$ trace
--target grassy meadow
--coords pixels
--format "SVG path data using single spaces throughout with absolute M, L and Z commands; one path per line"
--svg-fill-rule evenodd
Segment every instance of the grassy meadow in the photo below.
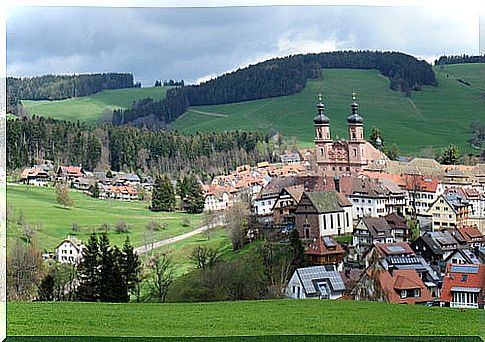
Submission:
M 397 305 L 375 302 L 369 302 L 314 300 L 269 300 L 263 301 L 218 302 L 206 303 L 154 304 L 141 303 L 121 304 L 58 302 L 12 302 L 7 305 L 7 335 L 90 336 L 231 336 L 329 334 L 347 335 L 442 336 L 452 335 L 456 336 L 477 335 L 485 336 L 480 320 L 481 310 L 470 310 L 460 311 L 456 309 L 408 305 Z
M 112 111 L 115 109 L 124 109 L 129 108 L 134 101 L 143 98 L 150 97 L 157 100 L 165 97 L 166 91 L 171 87 L 150 87 L 146 88 L 129 88 L 110 90 L 105 90 L 90 96 L 76 98 L 57 101 L 39 101 L 23 100 L 22 104 L 27 109 L 30 114 L 34 115 L 49 117 L 56 119 L 62 119 L 74 121 L 78 120 L 86 122 L 96 122 L 102 119 L 107 119 L 111 122 Z
M 351 92 L 356 91 L 367 135 L 373 126 L 380 128 L 388 143 L 397 143 L 402 153 L 416 153 L 430 145 L 439 150 L 453 142 L 464 152 L 472 151 L 467 142 L 470 135 L 470 122 L 485 118 L 485 64 L 469 64 L 465 65 L 450 65 L 434 68 L 439 87 L 426 86 L 420 91 L 412 92 L 410 97 L 406 97 L 403 93 L 390 90 L 388 79 L 375 70 L 333 69 L 323 69 L 322 79 L 308 81 L 304 90 L 296 95 L 268 99 L 221 105 L 192 107 L 172 124 L 172 128 L 184 132 L 192 133 L 198 131 L 221 131 L 229 129 L 255 130 L 263 132 L 279 132 L 286 136 L 296 137 L 301 147 L 313 146 L 313 118 L 316 114 L 317 95 L 322 91 L 326 108 L 326 115 L 330 118 L 332 139 L 348 137 L 346 117 L 350 114 Z M 457 80 L 467 81 L 468 86 Z
M 121 246 L 128 235 L 132 244 L 136 246 L 144 244 L 147 239 L 160 240 L 181 234 L 194 229 L 203 222 L 204 214 L 190 214 L 179 212 L 152 212 L 147 209 L 149 202 L 129 202 L 94 199 L 83 193 L 71 190 L 70 195 L 74 202 L 73 207 L 67 209 L 56 204 L 55 188 L 45 188 L 17 185 L 8 185 L 7 190 L 7 208 L 9 220 L 7 226 L 7 240 L 9 244 L 14 243 L 15 239 L 22 235 L 22 229 L 19 220 L 35 227 L 35 240 L 41 249 L 51 251 L 68 235 L 76 236 L 85 242 L 93 231 L 99 231 L 100 224 L 107 223 L 110 227 L 109 238 L 112 243 Z M 154 221 L 167 224 L 167 228 L 145 238 L 146 224 L 150 221 Z M 129 226 L 129 233 L 123 234 L 115 232 L 115 224 L 120 221 L 125 221 Z M 71 228 L 73 223 L 77 223 L 81 228 L 80 232 L 74 233 Z M 191 223 L 187 227 L 182 224 L 185 219 Z

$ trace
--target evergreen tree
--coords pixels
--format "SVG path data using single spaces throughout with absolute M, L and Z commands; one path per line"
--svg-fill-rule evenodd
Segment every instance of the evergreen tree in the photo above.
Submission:
M 200 213 L 203 211 L 205 202 L 204 193 L 202 187 L 196 177 L 190 175 L 188 179 L 187 191 L 186 195 L 183 200 L 184 209 L 190 213 Z
M 99 300 L 102 302 L 109 302 L 113 301 L 114 294 L 112 292 L 113 288 L 113 283 L 114 259 L 108 236 L 106 232 L 103 232 L 99 240 Z
M 460 156 L 459 150 L 457 146 L 450 144 L 443 152 L 441 156 L 440 161 L 442 164 L 449 165 L 454 165 L 458 164 Z
M 381 132 L 377 127 L 373 126 L 370 133 L 368 141 L 376 148 L 379 148 L 384 147 L 384 137 L 383 137 Z M 381 143 L 379 147 L 377 141 L 379 137 L 380 141 L 381 139 Z
M 172 211 L 175 206 L 175 195 L 173 187 L 169 179 L 166 175 L 161 176 L 157 176 L 153 187 L 152 198 L 152 204 L 149 210 L 156 211 Z
M 384 152 L 388 158 L 392 160 L 396 160 L 400 153 L 398 146 L 394 143 L 392 143 L 389 147 L 384 149 Z
M 100 273 L 99 264 L 100 253 L 98 243 L 98 239 L 95 233 L 93 233 L 90 238 L 88 243 L 82 253 L 83 258 L 78 267 L 78 273 L 79 285 L 77 289 L 77 298 L 81 301 L 95 302 L 99 300 Z
M 110 291 L 109 302 L 129 302 L 129 295 L 127 285 L 124 277 L 123 270 L 123 254 L 117 246 L 114 246 L 111 252 L 112 263 L 113 265 L 110 274 L 109 285 Z
M 54 276 L 53 276 L 50 271 L 42 280 L 39 286 L 38 299 L 40 301 L 50 301 L 54 300 L 54 296 L 55 280 Z
M 137 254 L 135 253 L 131 244 L 128 235 L 123 246 L 121 260 L 121 270 L 126 287 L 129 294 L 133 294 L 136 289 L 137 284 L 140 282 L 141 264 Z
M 92 185 L 90 186 L 89 191 L 90 192 L 92 197 L 95 198 L 99 198 L 100 191 L 99 190 L 99 185 L 97 181 Z
M 292 266 L 295 268 L 303 267 L 305 266 L 305 262 L 304 247 L 301 240 L 297 229 L 296 228 L 291 231 L 289 238 L 291 252 L 293 257 Z

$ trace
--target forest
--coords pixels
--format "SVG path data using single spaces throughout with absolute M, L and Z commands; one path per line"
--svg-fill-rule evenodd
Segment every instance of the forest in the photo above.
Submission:
M 202 174 L 213 174 L 233 170 L 236 166 L 265 160 L 274 161 L 278 156 L 278 148 L 285 148 L 268 135 L 254 132 L 242 132 L 198 133 L 194 135 L 184 135 L 171 131 L 158 131 L 125 126 L 116 127 L 109 125 L 95 127 L 77 122 L 60 121 L 36 116 L 30 119 L 26 118 L 7 120 L 7 169 L 12 170 L 29 166 L 48 160 L 60 165 L 81 165 L 88 170 L 109 168 L 114 171 L 125 170 L 133 172 L 161 173 L 198 172 Z
M 134 79 L 132 74 L 128 73 L 102 73 L 98 74 L 60 75 L 49 75 L 21 78 L 7 77 L 7 112 L 11 113 L 15 113 L 17 105 L 23 100 L 61 100 L 76 97 L 87 96 L 106 89 L 116 89 L 134 87 Z
M 435 65 L 457 64 L 476 63 L 485 63 L 485 55 L 470 56 L 465 54 L 464 55 L 448 56 L 442 56 L 437 60 L 435 60 Z
M 138 126 L 154 124 L 154 120 L 165 125 L 173 121 L 191 106 L 222 104 L 290 95 L 300 92 L 305 86 L 307 79 L 313 79 L 321 77 L 321 70 L 328 68 L 377 69 L 390 80 L 390 86 L 392 90 L 408 92 L 421 89 L 422 85 L 437 85 L 433 70 L 427 62 L 418 60 L 412 56 L 396 52 L 346 51 L 325 53 L 298 55 L 276 58 L 225 74 L 198 85 L 191 85 L 172 89 L 167 92 L 166 98 L 160 101 L 145 99 L 137 102 L 128 110 L 114 112 L 112 123 L 116 125 L 130 124 Z

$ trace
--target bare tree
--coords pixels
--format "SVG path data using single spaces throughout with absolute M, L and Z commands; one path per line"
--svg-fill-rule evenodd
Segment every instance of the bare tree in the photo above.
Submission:
M 73 201 L 69 194 L 67 187 L 65 185 L 59 184 L 56 188 L 56 202 L 60 205 L 61 205 L 65 208 L 70 207 L 73 205 Z
M 22 240 L 18 240 L 9 250 L 7 258 L 7 292 L 9 300 L 28 300 L 34 298 L 34 291 L 35 287 L 41 279 L 43 262 L 41 255 L 41 253 L 34 242 L 27 245 Z
M 246 238 L 248 227 L 249 208 L 247 204 L 243 202 L 235 202 L 234 205 L 225 210 L 224 217 L 225 219 L 227 232 L 232 244 L 233 250 L 237 250 L 244 246 L 247 240 Z
M 169 287 L 173 281 L 174 278 L 173 273 L 173 269 L 171 259 L 165 254 L 161 254 L 156 256 L 149 262 L 149 266 L 152 270 L 152 273 L 148 276 L 147 281 L 148 288 L 150 297 L 160 302 L 165 302 L 166 295 Z
M 77 223 L 73 223 L 71 228 L 74 233 L 76 233 L 80 232 L 81 228 L 79 224 Z
M 129 231 L 128 225 L 127 223 L 123 221 L 120 221 L 116 223 L 115 227 L 115 231 L 118 233 L 128 233 Z
M 220 255 L 216 249 L 210 248 L 203 246 L 199 245 L 194 249 L 189 257 L 190 260 L 196 264 L 197 268 L 202 269 L 213 266 L 220 258 Z

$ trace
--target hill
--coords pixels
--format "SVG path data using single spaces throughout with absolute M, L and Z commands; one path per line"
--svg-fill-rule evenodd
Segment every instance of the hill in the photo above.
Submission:
M 127 202 L 111 200 L 101 200 L 92 198 L 80 192 L 70 191 L 70 195 L 74 202 L 73 208 L 66 209 L 56 204 L 56 197 L 54 188 L 43 188 L 23 186 L 8 186 L 7 188 L 7 214 L 8 218 L 7 231 L 7 242 L 10 244 L 14 243 L 16 238 L 22 236 L 22 230 L 21 223 L 27 224 L 34 228 L 36 241 L 41 249 L 52 251 L 67 235 L 74 235 L 84 241 L 88 240 L 90 234 L 94 231 L 98 231 L 101 224 L 106 223 L 110 225 L 109 237 L 112 244 L 121 246 L 128 235 L 132 244 L 136 246 L 144 244 L 146 239 L 162 240 L 195 229 L 202 221 L 204 215 L 175 212 L 152 212 L 147 209 L 148 202 Z M 146 224 L 150 221 L 154 221 L 167 224 L 167 228 L 154 233 L 154 237 L 145 237 L 146 231 Z M 125 221 L 129 226 L 129 234 L 120 234 L 115 232 L 115 224 L 120 221 Z M 72 230 L 72 223 L 77 223 L 80 227 L 80 231 L 75 234 Z M 187 226 L 181 224 L 186 218 L 191 223 Z
M 417 336 L 445 336 L 449 335 L 462 336 L 484 334 L 480 329 L 480 310 L 471 310 L 461 311 L 454 309 L 433 307 L 397 305 L 375 302 L 368 302 L 313 300 L 269 300 L 265 301 L 250 301 L 176 304 L 144 304 L 140 303 L 122 304 L 58 302 L 10 302 L 7 307 L 7 335 L 82 336 L 88 334 L 94 336 L 227 336 L 282 335 L 323 334 L 355 335 L 364 334 L 368 335 Z M 375 340 L 370 336 L 368 341 Z
M 73 121 L 78 120 L 86 122 L 95 122 L 104 119 L 111 123 L 113 109 L 126 109 L 130 107 L 134 101 L 148 97 L 159 100 L 164 98 L 169 87 L 149 87 L 147 88 L 128 88 L 112 90 L 105 90 L 89 96 L 73 98 L 64 100 L 52 101 L 45 100 L 41 101 L 24 100 L 22 103 L 25 109 L 31 114 L 41 116 L 50 117 L 56 119 Z
M 373 126 L 380 128 L 388 143 L 395 142 L 403 153 L 415 153 L 426 147 L 442 148 L 453 142 L 464 152 L 472 151 L 467 142 L 470 135 L 470 122 L 485 118 L 485 64 L 464 64 L 434 67 L 438 86 L 423 86 L 421 91 L 411 92 L 410 96 L 389 89 L 389 81 L 376 70 L 332 69 L 324 69 L 320 80 L 309 80 L 302 92 L 289 96 L 221 105 L 191 107 L 171 125 L 173 129 L 189 133 L 200 131 L 217 131 L 236 129 L 279 132 L 286 136 L 295 136 L 301 146 L 313 146 L 313 124 L 312 119 L 316 114 L 317 93 L 323 92 L 327 115 L 330 119 L 332 136 L 347 138 L 346 118 L 350 113 L 351 91 L 357 91 L 360 112 L 363 117 L 367 136 Z

